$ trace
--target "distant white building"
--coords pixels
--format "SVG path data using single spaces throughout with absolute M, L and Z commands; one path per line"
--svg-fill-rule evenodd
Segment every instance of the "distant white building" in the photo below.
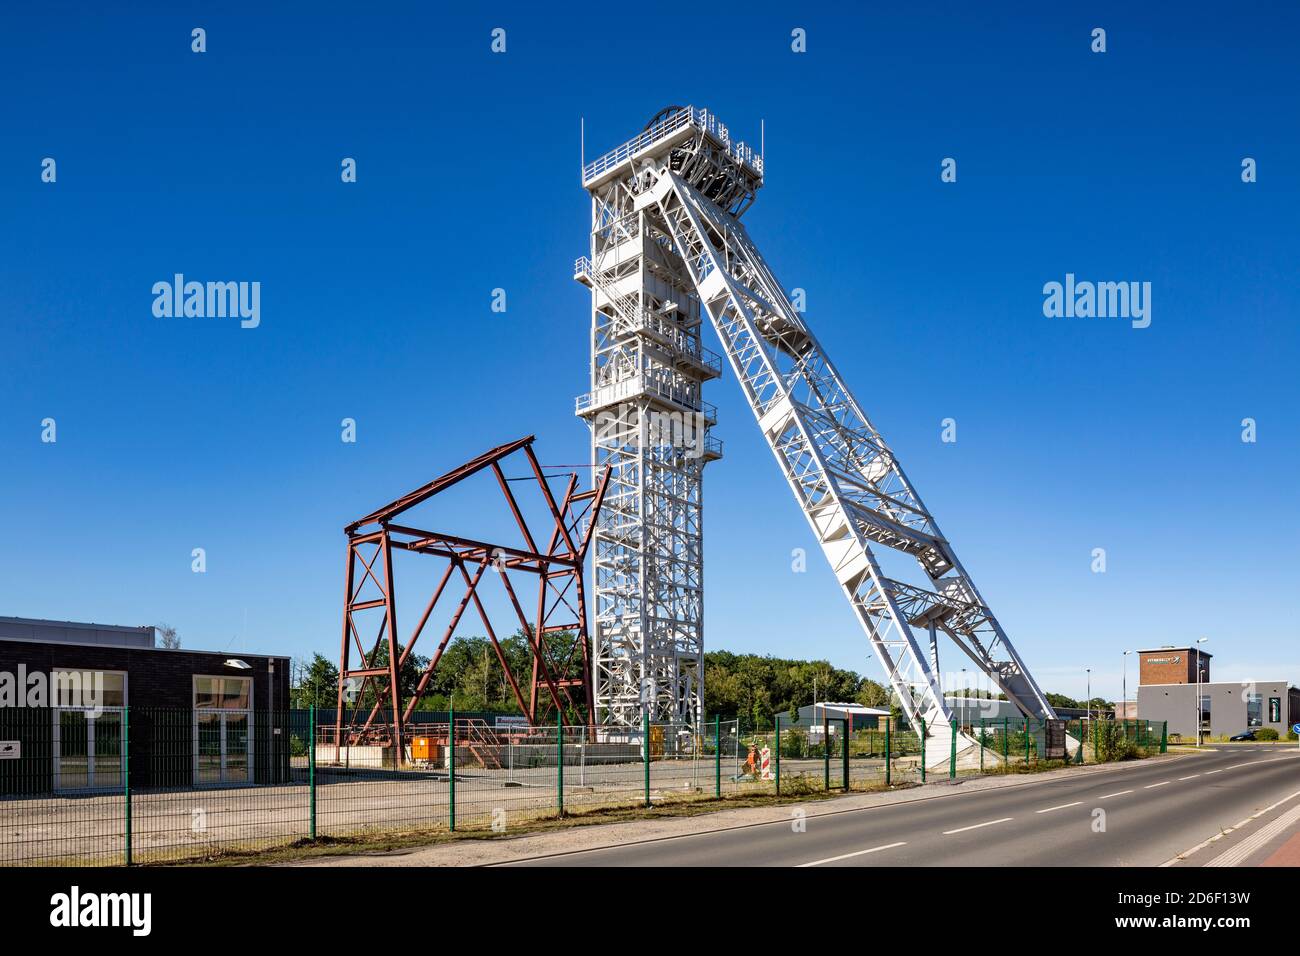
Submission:
M 982 720 L 985 725 L 994 725 L 1003 721 L 1022 722 L 1026 717 L 1015 704 L 1009 700 L 955 696 L 946 696 L 945 700 L 953 717 L 963 727 L 979 727 Z M 1069 721 L 1075 721 L 1089 715 L 1086 709 L 1055 706 L 1057 718 Z M 1112 713 L 1094 708 L 1091 716 L 1109 718 Z
M 780 720 L 783 727 L 799 726 L 807 728 L 810 736 L 815 738 L 821 734 L 826 720 L 832 721 L 832 734 L 839 733 L 840 721 L 848 721 L 849 732 L 868 730 L 884 730 L 890 717 L 890 710 L 870 707 L 850 702 L 817 702 L 797 708 L 794 718 L 789 710 L 776 715 Z

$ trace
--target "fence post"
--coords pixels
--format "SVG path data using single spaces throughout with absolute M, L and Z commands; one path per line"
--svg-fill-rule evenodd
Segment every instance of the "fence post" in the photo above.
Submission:
M 1075 762 L 1077 764 L 1083 764 L 1084 733 L 1085 735 L 1084 722 L 1082 718 L 1079 719 L 1079 732 L 1078 736 L 1079 744 Z
M 123 707 L 123 741 L 122 745 L 123 755 L 123 780 L 125 807 L 125 865 L 129 867 L 133 864 L 132 829 L 132 797 L 130 783 L 129 712 L 129 707 Z
M 984 773 L 984 753 L 986 736 L 985 735 L 985 718 L 980 718 L 979 748 L 980 752 L 980 772 Z
M 919 740 L 920 746 L 920 772 L 921 782 L 925 784 L 926 778 L 926 723 L 924 718 L 919 718 L 920 726 L 920 736 Z
M 456 829 L 455 798 L 456 745 L 455 738 L 455 718 L 454 703 L 449 705 L 449 726 L 448 749 L 449 783 L 449 828 L 453 833 Z
M 951 730 L 952 734 L 951 739 L 950 772 L 950 779 L 955 779 L 956 773 L 957 735 L 957 723 L 955 718 L 951 718 Z
M 1026 766 L 1029 761 L 1029 749 L 1030 745 L 1029 730 L 1029 719 L 1025 718 L 1024 724 L 1025 742 L 1025 755 L 1024 760 Z
M 650 746 L 651 742 L 650 727 L 648 716 L 648 708 L 643 707 L 642 720 L 643 725 L 644 773 L 644 803 L 647 808 L 651 806 L 650 787 Z
M 886 718 L 884 750 L 885 758 L 885 782 L 887 787 L 892 786 L 891 779 L 891 749 L 890 726 L 892 719 L 892 714 Z
M 316 708 L 314 702 L 309 709 L 310 716 L 309 747 L 309 839 L 315 842 L 317 835 L 317 800 L 315 772 L 316 768 Z
M 1009 718 L 1003 717 L 1003 754 L 1004 760 L 1003 769 L 1006 770 L 1009 762 Z
M 720 729 L 720 716 L 715 714 L 715 797 L 721 798 L 721 752 Z
M 557 710 L 556 746 L 557 752 L 557 794 L 558 814 L 561 819 L 564 815 L 564 787 L 563 783 L 564 753 L 564 743 L 562 713 Z
M 843 723 L 842 757 L 843 765 L 843 781 L 845 793 L 850 791 L 850 763 L 849 740 L 849 720 L 847 717 Z
M 824 790 L 829 792 L 830 788 L 830 749 L 829 726 L 829 719 L 826 714 L 825 708 L 823 708 L 824 779 Z
M 781 737 L 780 718 L 778 714 L 774 719 L 775 723 L 774 742 L 775 784 L 775 792 L 779 797 L 780 791 L 781 774 L 780 769 L 780 751 Z
M 1162 727 L 1160 751 L 1162 754 L 1167 753 L 1167 748 L 1168 744 L 1167 737 L 1167 721 L 1162 723 Z

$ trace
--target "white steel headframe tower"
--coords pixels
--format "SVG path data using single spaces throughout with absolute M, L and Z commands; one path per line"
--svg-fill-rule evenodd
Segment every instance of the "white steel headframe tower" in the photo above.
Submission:
M 592 289 L 591 391 L 577 399 L 577 413 L 590 423 L 595 474 L 610 466 L 610 481 L 593 541 L 595 603 L 593 673 L 596 722 L 611 727 L 640 728 L 645 713 L 651 720 L 696 725 L 702 718 L 703 599 L 702 592 L 702 481 L 704 464 L 721 457 L 721 444 L 707 433 L 716 420 L 715 407 L 702 400 L 702 383 L 721 374 L 721 358 L 700 344 L 702 311 L 688 274 L 667 250 L 671 243 L 653 209 L 638 203 L 637 175 L 629 164 L 583 175 L 592 200 L 591 254 L 575 263 L 575 278 Z M 690 132 L 688 123 L 667 113 L 655 118 L 637 142 Z
M 936 747 L 929 753 L 947 760 L 952 718 L 940 681 L 938 636 L 945 635 L 1029 718 L 1056 718 L 1052 708 L 879 433 L 870 422 L 739 221 L 762 182 L 763 163 L 707 111 L 690 107 L 665 110 L 641 135 L 583 168 L 583 181 L 593 198 L 593 394 L 578 401 L 590 411 L 601 388 L 618 388 L 650 367 L 610 344 L 609 327 L 621 321 L 644 321 L 664 308 L 663 296 L 648 296 L 651 276 L 678 308 L 698 350 L 694 299 L 703 305 L 762 432 L 914 727 L 923 719 Z M 601 713 L 602 681 L 621 686 L 601 669 L 620 632 L 608 629 L 601 616 L 620 605 L 643 620 L 650 592 L 633 578 L 616 572 L 614 541 L 633 529 L 638 487 L 645 481 L 630 458 L 620 482 L 620 460 L 611 443 L 594 437 L 595 464 L 616 466 L 597 536 L 596 710 Z M 665 553 L 654 548 L 639 550 L 641 582 L 654 578 Z M 630 294 L 644 309 L 624 316 L 608 300 Z M 955 745 L 962 751 L 973 742 L 962 734 Z M 698 529 L 699 496 L 693 502 L 693 519 Z M 701 604 L 696 592 L 690 610 L 697 615 Z

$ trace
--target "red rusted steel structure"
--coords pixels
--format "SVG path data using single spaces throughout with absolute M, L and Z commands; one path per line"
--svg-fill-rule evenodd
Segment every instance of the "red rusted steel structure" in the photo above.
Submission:
M 469 605 L 473 605 L 524 716 L 535 726 L 543 716 L 558 711 L 578 712 L 581 723 L 591 724 L 594 708 L 583 578 L 585 556 L 610 476 L 607 468 L 591 491 L 577 492 L 578 475 L 571 472 L 562 500 L 558 502 L 531 447 L 535 436 L 528 436 L 493 449 L 345 527 L 348 541 L 335 745 L 388 737 L 400 748 L 404 729 Z M 455 535 L 411 527 L 397 521 L 404 513 L 474 475 L 491 470 L 522 536 L 523 545 L 500 545 Z M 414 629 L 403 644 L 399 639 L 393 555 L 394 549 L 440 558 L 447 564 Z M 532 664 L 527 698 L 506 658 L 479 593 L 485 579 L 498 576 L 530 647 Z M 399 674 L 455 575 L 465 587 L 438 644 L 409 699 L 403 702 Z M 509 482 L 501 463 L 517 453 L 527 460 L 527 487 L 536 486 L 548 517 L 543 538 L 534 537 Z M 359 677 L 362 689 L 373 685 L 376 696 L 364 725 L 344 728 L 345 684 Z M 531 620 L 521 602 L 511 575 L 524 573 L 536 575 L 539 597 Z M 356 616 L 364 611 L 382 609 L 377 633 L 368 652 Z M 564 658 L 553 656 L 547 637 L 568 630 L 577 636 Z M 353 646 L 360 657 L 360 667 L 350 666 Z M 380 717 L 387 703 L 392 721 Z

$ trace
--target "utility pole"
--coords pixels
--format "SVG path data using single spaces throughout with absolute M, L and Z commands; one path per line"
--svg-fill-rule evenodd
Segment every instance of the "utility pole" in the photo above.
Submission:
M 1125 715 L 1127 715 L 1128 708 L 1127 707 L 1127 686 L 1126 679 L 1127 657 L 1133 651 L 1129 650 L 1124 650 L 1123 653 L 1123 692 L 1122 690 L 1125 710 Z

